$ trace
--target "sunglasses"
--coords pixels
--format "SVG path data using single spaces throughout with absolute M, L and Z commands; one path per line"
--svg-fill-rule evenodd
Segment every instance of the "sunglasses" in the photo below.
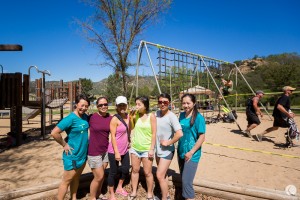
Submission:
M 104 104 L 98 104 L 97 107 L 108 106 L 108 104 L 106 103 Z
M 169 101 L 158 101 L 158 104 L 162 104 L 167 105 L 169 104 Z

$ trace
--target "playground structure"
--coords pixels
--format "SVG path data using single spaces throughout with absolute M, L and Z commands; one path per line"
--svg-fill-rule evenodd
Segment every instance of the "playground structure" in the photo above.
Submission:
M 138 49 L 136 73 L 136 83 L 131 92 L 131 98 L 133 95 L 134 88 L 136 91 L 136 96 L 138 96 L 139 81 L 138 79 L 143 51 L 145 49 L 148 59 L 159 93 L 165 92 L 170 94 L 172 104 L 176 103 L 180 104 L 180 96 L 186 93 L 192 93 L 196 95 L 200 110 L 205 102 L 214 104 L 214 108 L 218 108 L 220 116 L 221 103 L 232 112 L 228 103 L 226 97 L 221 88 L 222 79 L 233 80 L 232 90 L 231 94 L 235 93 L 236 100 L 235 101 L 235 109 L 237 106 L 237 100 L 238 94 L 236 89 L 238 86 L 238 76 L 240 76 L 242 81 L 245 82 L 252 94 L 256 94 L 239 69 L 236 64 L 205 56 L 165 46 L 145 41 L 141 41 Z M 157 48 L 158 50 L 153 57 L 157 58 L 157 65 L 154 66 L 148 46 Z M 260 104 L 271 119 L 265 107 L 260 102 Z M 240 130 L 241 129 L 235 118 L 234 120 Z
M 71 106 L 76 96 L 81 90 L 81 86 L 79 82 L 71 82 L 64 84 L 62 80 L 59 82 L 59 86 L 55 86 L 54 83 L 49 84 L 49 87 L 46 87 L 45 74 L 50 76 L 50 72 L 46 70 L 39 70 L 37 66 L 30 66 L 28 70 L 28 74 L 23 74 L 23 81 L 22 78 L 22 73 L 3 73 L 3 67 L 1 64 L 2 71 L 0 78 L 0 110 L 10 111 L 10 124 L 11 134 L 15 137 L 17 146 L 22 144 L 22 121 L 27 121 L 35 117 L 40 114 L 41 116 L 41 134 L 45 140 L 46 112 L 47 107 L 49 110 L 49 123 L 52 125 L 53 109 L 60 108 L 61 120 L 63 117 L 63 105 L 69 100 Z M 42 74 L 41 78 L 35 80 L 35 87 L 31 87 L 32 83 L 30 79 L 31 68 L 35 68 L 37 72 Z M 24 110 L 24 108 L 32 110 L 25 116 L 23 116 L 22 109 Z M 70 106 L 70 111 L 72 111 L 74 107 Z

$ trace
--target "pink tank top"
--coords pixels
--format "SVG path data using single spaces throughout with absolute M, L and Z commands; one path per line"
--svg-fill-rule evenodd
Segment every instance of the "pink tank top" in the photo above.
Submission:
M 119 155 L 125 155 L 128 151 L 128 147 L 129 143 L 128 140 L 128 136 L 127 131 L 125 126 L 121 121 L 120 125 L 117 126 L 116 135 L 116 141 L 119 153 L 121 154 Z M 115 154 L 111 140 L 108 146 L 108 153 L 110 153 Z

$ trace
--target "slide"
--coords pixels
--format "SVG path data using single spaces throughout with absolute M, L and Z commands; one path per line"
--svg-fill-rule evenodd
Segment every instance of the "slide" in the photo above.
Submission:
M 34 118 L 41 113 L 41 109 L 32 109 L 32 111 L 26 114 L 26 116 L 22 118 L 23 121 L 27 121 L 29 124 L 29 119 L 33 119 Z

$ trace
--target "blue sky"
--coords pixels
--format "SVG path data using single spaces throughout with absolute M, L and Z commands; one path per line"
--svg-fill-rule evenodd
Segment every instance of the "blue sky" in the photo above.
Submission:
M 155 43 L 231 62 L 251 58 L 255 55 L 264 56 L 275 54 L 296 52 L 300 54 L 300 1 L 296 0 L 212 0 L 208 1 L 198 0 L 175 0 L 170 10 L 163 16 L 158 24 L 151 25 L 139 38 Z M 36 65 L 41 70 L 49 70 L 52 75 L 45 80 L 58 80 L 63 79 L 64 81 L 77 80 L 81 78 L 89 78 L 93 81 L 99 81 L 112 73 L 111 68 L 101 68 L 95 64 L 104 60 L 79 32 L 79 28 L 74 22 L 74 18 L 84 19 L 92 14 L 93 10 L 77 0 L 0 0 L 0 44 L 20 44 L 24 47 L 22 52 L 0 52 L 0 63 L 4 69 L 4 73 L 12 73 L 19 72 L 27 74 L 29 66 Z M 31 71 L 32 78 L 39 78 L 41 74 Z M 131 61 L 136 62 L 136 52 L 131 55 Z M 134 72 L 133 66 L 128 72 Z

